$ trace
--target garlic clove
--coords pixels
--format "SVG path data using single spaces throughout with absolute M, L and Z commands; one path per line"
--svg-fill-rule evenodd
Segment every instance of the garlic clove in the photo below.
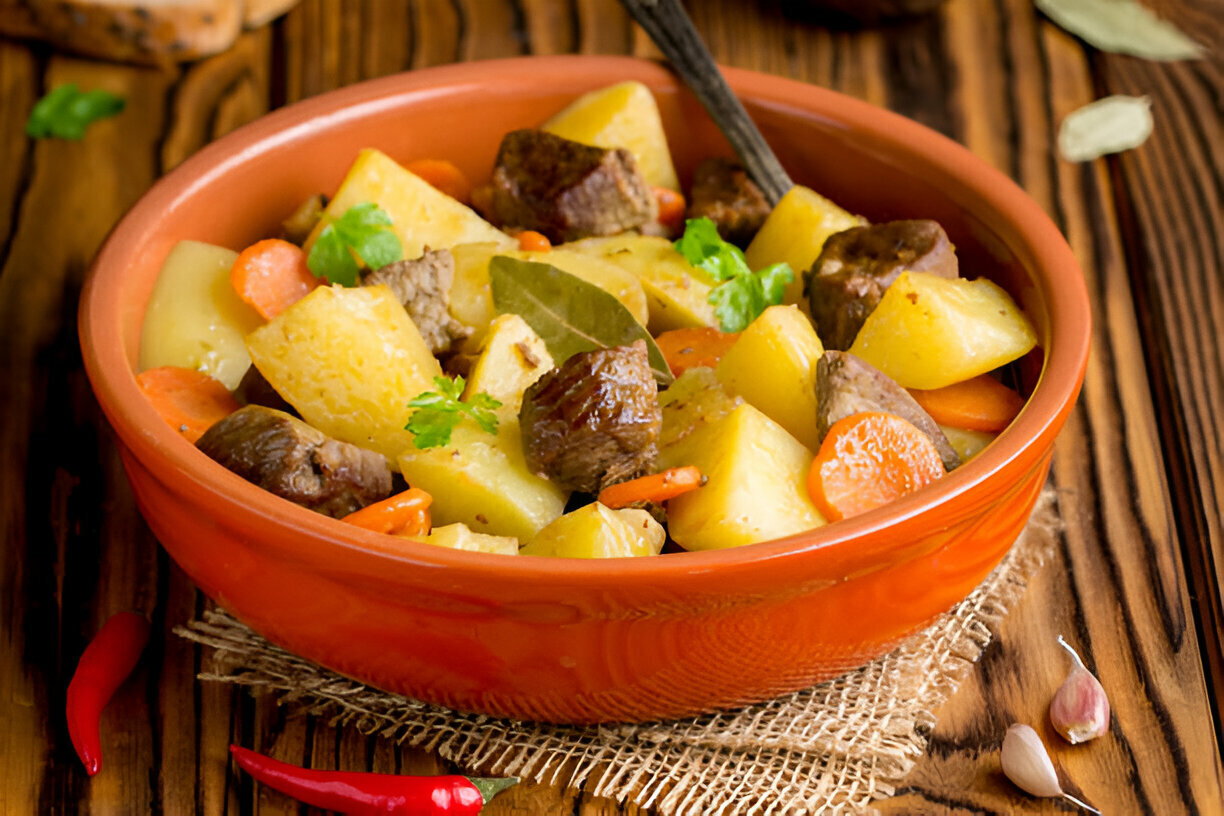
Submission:
M 1049 711 L 1050 720 L 1056 731 L 1073 745 L 1101 736 L 1108 731 L 1110 720 L 1110 708 L 1107 696 L 1099 681 L 1088 671 L 1077 653 L 1060 635 L 1058 641 L 1072 656 L 1074 663 L 1066 678 L 1051 701 Z
M 1039 797 L 1057 797 L 1063 794 L 1054 766 L 1038 734 L 1030 726 L 1018 723 L 1010 726 L 1004 737 L 1001 753 L 1002 768 L 1006 776 L 1022 790 Z
M 1028 725 L 1018 723 L 1010 726 L 1004 737 L 1000 758 L 1004 774 L 1018 787 L 1034 796 L 1062 798 L 1090 812 L 1100 816 L 1100 812 L 1086 803 L 1066 793 L 1062 789 L 1052 762 L 1038 734 Z

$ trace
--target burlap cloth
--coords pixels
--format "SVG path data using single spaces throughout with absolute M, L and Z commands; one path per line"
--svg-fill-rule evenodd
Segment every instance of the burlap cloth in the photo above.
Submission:
M 1046 488 L 1023 534 L 992 574 L 963 602 L 889 654 L 856 671 L 821 685 L 747 708 L 680 721 L 593 727 L 572 727 L 519 722 L 457 712 L 374 689 L 321 668 L 274 645 L 218 609 L 175 632 L 214 649 L 211 668 L 200 679 L 239 684 L 339 724 L 433 751 L 471 774 L 516 776 L 632 803 L 663 816 L 723 816 L 862 812 L 875 800 L 891 795 L 924 751 L 937 709 L 955 690 L 992 638 L 992 631 L 1050 553 L 1060 529 L 1052 489 Z

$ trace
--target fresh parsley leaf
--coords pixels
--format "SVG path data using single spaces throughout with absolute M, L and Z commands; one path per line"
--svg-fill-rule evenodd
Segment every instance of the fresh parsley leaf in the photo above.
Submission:
M 402 258 L 402 245 L 398 237 L 388 228 L 393 224 L 390 216 L 373 202 L 361 202 L 350 207 L 337 219 L 328 224 L 320 233 L 307 258 L 308 269 L 317 277 L 325 277 L 330 283 L 356 287 L 359 281 L 359 267 L 353 253 L 370 269 L 377 269 Z
M 91 123 L 100 119 L 115 116 L 124 109 L 125 101 L 123 97 L 104 90 L 80 91 L 77 85 L 69 83 L 55 87 L 34 105 L 27 121 L 25 133 L 34 139 L 51 137 L 74 140 L 80 140 Z
M 419 450 L 448 444 L 453 430 L 465 415 L 471 418 L 487 433 L 496 434 L 498 429 L 498 418 L 494 411 L 502 403 L 483 392 L 477 393 L 465 402 L 460 399 L 466 383 L 462 376 L 456 376 L 453 380 L 446 377 L 435 377 L 434 381 L 437 391 L 424 392 L 409 402 L 409 406 L 416 408 L 405 427 L 414 435 L 414 444 Z
M 707 217 L 687 220 L 684 234 L 674 244 L 675 248 L 694 266 L 709 272 L 716 282 L 729 280 L 739 274 L 750 271 L 742 251 L 737 247 L 723 240 L 719 234 L 713 221 Z
M 787 284 L 794 280 L 794 274 L 787 263 L 774 264 L 753 274 L 741 249 L 721 239 L 713 221 L 705 217 L 687 220 L 685 232 L 673 245 L 693 266 L 706 270 L 720 284 L 711 290 L 707 301 L 715 306 L 715 314 L 719 318 L 721 330 L 728 333 L 742 331 L 768 307 L 781 302 Z

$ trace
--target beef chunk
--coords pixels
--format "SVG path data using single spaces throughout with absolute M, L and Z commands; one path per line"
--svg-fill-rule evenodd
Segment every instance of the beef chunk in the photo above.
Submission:
M 452 318 L 449 312 L 449 295 L 454 278 L 454 258 L 449 250 L 426 251 L 419 259 L 396 261 L 366 275 L 362 281 L 363 286 L 387 285 L 403 305 L 433 354 L 441 354 L 449 351 L 454 343 L 470 335 L 472 330 Z
M 532 470 L 568 488 L 593 494 L 602 488 L 647 473 L 653 468 L 662 420 L 655 381 L 649 365 L 645 343 L 640 340 L 631 345 L 576 354 L 547 373 L 526 390 L 520 412 L 520 423 L 526 462 Z
M 651 187 L 639 170 L 632 154 L 623 149 L 606 149 L 589 146 L 537 130 L 518 130 L 506 134 L 500 146 L 490 188 L 474 198 L 486 208 L 485 215 L 499 226 L 540 232 L 556 243 L 594 236 L 612 235 L 647 224 L 657 218 L 657 206 Z
M 219 463 L 251 482 L 273 493 L 317 512 L 339 518 L 390 495 L 392 484 L 391 473 L 384 455 L 332 439 L 313 427 L 285 413 L 257 405 L 248 405 L 215 424 L 197 442 L 197 447 Z
M 724 158 L 710 158 L 702 161 L 697 167 L 690 193 L 691 201 L 687 211 L 688 219 L 707 217 L 714 222 L 722 239 L 746 248 L 772 210 L 761 189 L 751 181 L 745 169 L 733 160 Z
M 295 410 L 273 387 L 256 366 L 250 365 L 234 392 L 235 399 L 242 405 L 260 405 L 297 416 Z
M 863 323 L 878 304 L 888 286 L 904 271 L 917 271 L 936 274 L 946 278 L 957 278 L 958 268 L 954 248 L 940 224 L 929 220 L 910 220 L 851 228 L 829 237 L 807 277 L 809 305 L 819 335 L 826 349 L 844 350 L 850 347 Z
M 948 472 L 961 465 L 959 457 L 937 424 L 906 390 L 882 372 L 856 356 L 843 351 L 831 350 L 825 352 L 818 362 L 816 388 L 818 401 L 817 414 L 817 432 L 822 441 L 832 425 L 841 419 L 860 412 L 872 411 L 890 413 L 909 421 L 932 440 Z

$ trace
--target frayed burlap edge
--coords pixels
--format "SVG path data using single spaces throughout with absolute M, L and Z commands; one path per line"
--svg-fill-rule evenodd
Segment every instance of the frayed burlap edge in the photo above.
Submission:
M 993 636 L 991 629 L 998 624 L 1052 550 L 1060 529 L 1053 489 L 1046 487 L 1023 534 L 997 568 L 969 597 L 929 627 L 874 663 L 821 685 L 750 707 L 686 720 L 632 725 L 578 727 L 519 722 L 457 712 L 374 689 L 321 668 L 266 641 L 220 609 L 175 630 L 182 637 L 213 648 L 213 670 L 199 674 L 200 679 L 240 684 L 338 724 L 432 751 L 468 771 L 485 775 L 510 775 L 632 803 L 663 816 L 756 816 L 862 812 L 874 801 L 891 795 L 924 751 L 936 711 L 962 681 Z

